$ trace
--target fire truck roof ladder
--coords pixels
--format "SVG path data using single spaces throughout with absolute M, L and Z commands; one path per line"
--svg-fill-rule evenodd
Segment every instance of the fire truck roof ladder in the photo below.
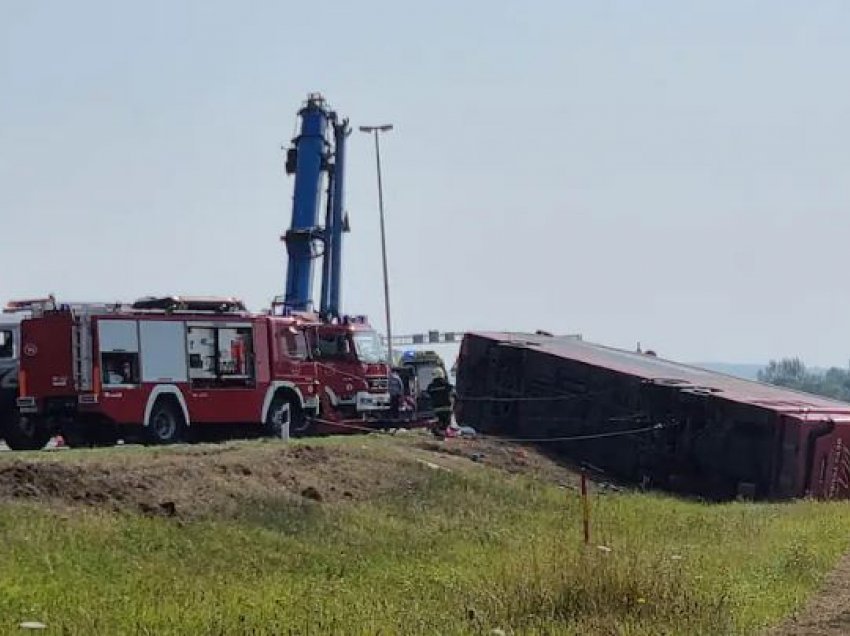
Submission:
M 146 297 L 138 300 L 132 304 L 132 310 L 138 310 L 164 312 L 218 313 L 241 313 L 247 311 L 243 301 L 233 297 L 200 297 L 168 296 L 166 297 Z
M 54 297 L 51 295 L 45 298 L 35 299 L 9 300 L 3 310 L 3 313 L 13 313 L 40 310 L 46 310 L 55 309 L 56 302 Z
M 58 302 L 52 295 L 42 299 L 33 299 L 9 301 L 2 313 L 15 313 L 30 312 L 35 317 L 51 311 L 70 311 L 77 315 L 85 315 L 117 312 L 127 307 L 119 303 L 73 302 Z

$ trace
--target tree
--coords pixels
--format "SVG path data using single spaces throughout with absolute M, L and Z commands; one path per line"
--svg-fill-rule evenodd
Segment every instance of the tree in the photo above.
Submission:
M 758 379 L 763 382 L 791 388 L 799 388 L 806 383 L 807 370 L 803 362 L 798 358 L 786 358 L 778 361 L 772 359 L 766 368 L 758 372 Z
M 778 360 L 771 360 L 767 367 L 758 373 L 758 379 L 763 382 L 833 398 L 850 402 L 850 366 L 846 369 L 832 367 L 824 372 L 810 371 L 800 359 L 795 357 Z

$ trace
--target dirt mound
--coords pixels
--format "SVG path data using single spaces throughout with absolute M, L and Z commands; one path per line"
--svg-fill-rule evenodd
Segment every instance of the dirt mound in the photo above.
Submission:
M 149 515 L 190 517 L 236 513 L 240 503 L 253 498 L 283 497 L 300 498 L 321 502 L 362 499 L 397 488 L 399 471 L 392 470 L 392 458 L 384 470 L 376 470 L 375 457 L 359 447 L 296 445 L 289 446 L 271 443 L 177 448 L 164 450 L 134 449 L 54 454 L 55 459 L 13 460 L 0 466 L 0 500 L 36 500 L 68 505 L 86 505 L 118 511 L 137 512 Z
M 22 460 L 6 453 L 0 459 L 0 500 L 37 501 L 63 506 L 90 506 L 113 511 L 182 518 L 209 516 L 227 517 L 239 514 L 249 502 L 283 498 L 299 503 L 330 504 L 363 500 L 391 493 L 408 493 L 430 477 L 427 469 L 468 470 L 477 465 L 494 467 L 514 473 L 523 473 L 565 486 L 575 484 L 575 473 L 537 451 L 488 438 L 436 440 L 425 433 L 414 432 L 396 436 L 381 435 L 313 443 L 249 442 L 156 448 L 133 447 L 52 453 Z
M 465 458 L 477 463 L 499 469 L 514 474 L 521 474 L 531 476 L 541 480 L 567 487 L 576 487 L 579 481 L 577 469 L 564 458 L 547 455 L 544 450 L 533 445 L 505 441 L 494 437 L 481 436 L 472 438 L 450 438 L 439 441 L 435 439 L 419 441 L 418 447 L 430 452 Z M 603 485 L 609 485 L 602 481 L 602 477 L 598 476 Z

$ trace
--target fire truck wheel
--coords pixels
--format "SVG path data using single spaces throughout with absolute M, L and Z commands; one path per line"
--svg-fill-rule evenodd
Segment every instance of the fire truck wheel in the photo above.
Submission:
M 290 435 L 295 437 L 304 435 L 309 432 L 310 422 L 305 418 L 302 410 L 295 399 L 284 394 L 280 394 L 275 396 L 269 409 L 266 420 L 263 426 L 263 435 L 270 437 L 280 437 L 284 426 L 288 421 Z
M 49 429 L 45 422 L 41 419 L 18 415 L 8 420 L 3 432 L 3 436 L 8 446 L 13 450 L 40 450 L 47 444 L 51 437 Z
M 168 444 L 177 443 L 182 440 L 185 427 L 182 415 L 178 407 L 172 400 L 159 398 L 156 402 L 151 412 L 147 430 L 148 442 L 156 444 Z

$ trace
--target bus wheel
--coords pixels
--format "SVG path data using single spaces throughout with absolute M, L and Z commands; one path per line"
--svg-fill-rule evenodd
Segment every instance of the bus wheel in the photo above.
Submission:
M 51 433 L 44 419 L 17 414 L 13 414 L 7 421 L 3 431 L 3 436 L 8 446 L 13 450 L 38 450 L 43 448 L 51 438 Z
M 158 444 L 171 444 L 178 443 L 182 440 L 185 426 L 181 412 L 175 403 L 168 399 L 158 399 L 151 412 L 146 432 L 149 443 Z
M 262 428 L 263 435 L 269 437 L 281 437 L 284 427 L 288 425 L 290 435 L 295 437 L 307 434 L 311 424 L 304 415 L 303 411 L 294 399 L 283 394 L 278 394 L 273 400 Z

